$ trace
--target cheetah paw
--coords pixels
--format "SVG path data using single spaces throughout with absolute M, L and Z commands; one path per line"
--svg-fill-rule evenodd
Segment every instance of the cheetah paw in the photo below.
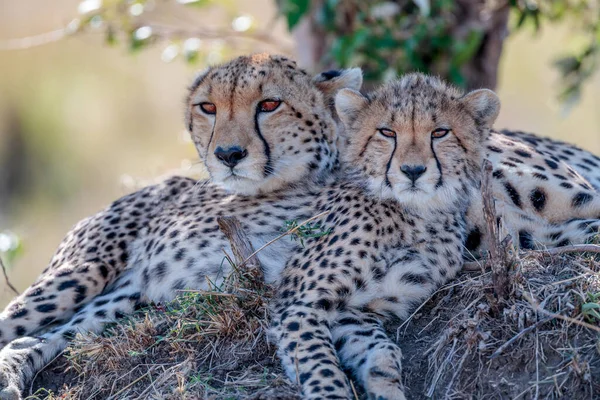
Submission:
M 368 397 L 371 400 L 406 400 L 404 393 L 404 388 L 400 378 L 394 374 L 391 374 L 376 367 L 374 367 L 369 370 L 370 378 L 366 383 L 367 387 Z
M 10 378 L 9 372 L 5 371 L 0 371 L 0 400 L 20 400 L 22 399 L 20 391 Z
M 17 339 L 13 340 L 10 344 L 10 349 L 15 350 L 21 350 L 34 347 L 35 346 L 41 343 L 43 343 L 42 339 L 37 338 L 33 337 L 24 337 Z

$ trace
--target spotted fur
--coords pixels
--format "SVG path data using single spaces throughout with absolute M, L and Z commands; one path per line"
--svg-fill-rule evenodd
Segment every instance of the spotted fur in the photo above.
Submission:
M 382 324 L 390 316 L 404 318 L 410 310 L 427 298 L 437 287 L 455 276 L 461 267 L 470 230 L 466 212 L 479 192 L 482 159 L 485 155 L 491 127 L 499 110 L 498 98 L 486 89 L 465 94 L 437 79 L 419 74 L 412 74 L 384 86 L 368 96 L 347 89 L 340 92 L 335 100 L 338 113 L 345 125 L 348 139 L 342 155 L 350 178 L 318 201 L 319 211 L 330 211 L 322 222 L 330 231 L 329 235 L 307 241 L 305 250 L 292 255 L 284 270 L 273 308 L 272 332 L 284 367 L 290 379 L 301 386 L 305 398 L 324 399 L 347 399 L 353 397 L 345 369 L 363 386 L 369 399 L 404 399 L 401 366 L 401 349 L 385 335 Z M 582 241 L 593 234 L 588 223 L 598 225 L 598 221 L 575 222 Z M 553 225 L 545 221 L 541 226 L 530 231 L 543 236 Z M 518 229 L 525 223 L 511 217 L 514 228 Z M 522 234 L 535 241 L 536 237 L 523 230 Z M 548 240 L 560 240 L 562 233 Z
M 182 289 L 207 289 L 207 278 L 218 284 L 229 271 L 227 263 L 223 263 L 222 249 L 229 249 L 229 244 L 217 226 L 217 217 L 225 215 L 239 217 L 256 248 L 280 234 L 285 220 L 303 220 L 315 215 L 312 199 L 317 196 L 318 188 L 328 183 L 337 172 L 337 127 L 331 107 L 335 93 L 342 87 L 360 88 L 361 70 L 344 70 L 334 76 L 318 75 L 313 79 L 286 57 L 256 55 L 236 59 L 221 66 L 212 67 L 199 76 L 191 86 L 186 107 L 186 120 L 196 147 L 211 176 L 211 181 L 199 182 L 177 176 L 124 197 L 97 214 L 80 222 L 64 239 L 50 263 L 33 285 L 12 301 L 0 315 L 0 399 L 15 399 L 33 375 L 65 347 L 74 334 L 87 331 L 100 332 L 105 325 L 126 315 L 141 303 L 169 301 Z M 273 281 L 278 277 L 286 259 L 296 246 L 293 242 L 280 241 L 259 255 L 267 281 Z M 233 165 L 231 160 L 217 158 L 219 147 L 226 150 L 231 147 L 241 148 L 246 154 Z M 274 110 L 263 111 L 259 105 L 266 100 L 280 102 Z M 198 107 L 202 102 L 214 105 L 205 109 L 212 113 L 205 113 Z
M 436 79 L 416 73 L 384 86 L 367 97 L 350 90 L 342 90 L 336 100 L 337 110 L 346 127 L 349 140 L 343 158 L 355 179 L 324 199 L 321 208 L 330 211 L 324 223 L 331 232 L 328 236 L 309 240 L 305 251 L 292 256 L 284 270 L 273 312 L 273 334 L 278 343 L 279 355 L 290 378 L 301 385 L 305 398 L 334 399 L 352 399 L 352 391 L 343 369 L 349 369 L 371 399 L 404 399 L 400 348 L 388 338 L 381 324 L 389 316 L 406 317 L 409 310 L 419 303 L 439 285 L 453 277 L 462 266 L 464 240 L 467 234 L 465 215 L 472 194 L 478 187 L 485 139 L 499 109 L 499 101 L 493 92 L 485 90 L 464 94 Z M 446 134 L 438 138 L 431 136 L 441 128 Z M 422 171 L 416 175 L 409 171 Z
M 492 179 L 496 207 L 507 231 L 522 248 L 544 248 L 584 242 L 590 238 L 590 233 L 597 233 L 600 225 L 600 193 L 597 186 L 600 181 L 600 158 L 574 146 L 521 132 L 501 131 L 492 131 L 485 145 L 485 157 L 491 161 L 493 166 Z M 468 212 L 469 236 L 467 247 L 472 253 L 477 254 L 484 239 L 481 234 L 484 224 L 482 199 L 479 191 L 474 197 Z

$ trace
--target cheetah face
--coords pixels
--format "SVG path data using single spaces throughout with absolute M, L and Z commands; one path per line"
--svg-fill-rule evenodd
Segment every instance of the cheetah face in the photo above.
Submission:
M 334 95 L 342 88 L 359 88 L 362 83 L 362 75 L 359 69 L 326 72 L 311 78 L 291 60 L 285 57 L 260 54 L 247 57 L 240 57 L 226 64 L 210 68 L 198 77 L 191 87 L 187 103 L 186 121 L 197 150 L 214 182 L 233 192 L 250 195 L 269 192 L 297 182 L 316 181 L 335 166 L 338 154 L 337 145 L 338 137 L 333 105 Z
M 368 97 L 347 89 L 341 91 L 336 97 L 336 108 L 346 127 L 348 138 L 348 146 L 344 152 L 344 161 L 365 181 L 370 192 L 382 198 L 392 198 L 415 208 L 431 208 L 442 209 L 453 206 L 457 200 L 466 199 L 471 189 L 477 187 L 479 182 L 483 143 L 499 111 L 499 101 L 496 95 L 488 90 L 478 90 L 465 95 L 436 78 L 420 74 L 410 74 L 395 82 L 385 85 Z

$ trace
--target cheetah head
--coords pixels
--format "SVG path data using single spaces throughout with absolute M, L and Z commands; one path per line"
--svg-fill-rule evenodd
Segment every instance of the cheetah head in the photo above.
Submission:
M 345 126 L 348 139 L 347 147 L 343 152 L 344 164 L 354 169 L 357 175 L 365 180 L 369 191 L 380 198 L 392 198 L 415 208 L 443 209 L 455 205 L 457 200 L 467 199 L 470 192 L 479 185 L 484 141 L 499 112 L 500 104 L 498 97 L 491 90 L 483 89 L 465 94 L 437 78 L 420 74 L 409 74 L 398 80 L 385 85 L 367 97 L 354 90 L 346 89 L 340 91 L 336 98 L 336 109 Z
M 225 64 L 209 68 L 196 79 L 190 88 L 187 101 L 186 122 L 198 152 L 214 182 L 233 192 L 250 195 L 269 192 L 294 183 L 317 181 L 336 165 L 338 154 L 338 135 L 333 106 L 335 94 L 342 88 L 359 89 L 362 83 L 362 72 L 358 69 L 325 72 L 312 78 L 291 60 L 282 56 L 259 54 L 237 58 Z

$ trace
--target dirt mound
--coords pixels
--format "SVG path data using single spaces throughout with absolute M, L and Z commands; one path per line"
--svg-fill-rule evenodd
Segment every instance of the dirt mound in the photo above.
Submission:
M 507 399 L 554 398 L 583 399 L 600 398 L 600 275 L 598 258 L 586 253 L 554 256 L 540 252 L 527 252 L 512 261 L 509 299 L 499 304 L 494 298 L 490 272 L 468 272 L 439 290 L 406 320 L 390 325 L 387 329 L 404 351 L 404 371 L 408 399 L 468 399 Z M 111 327 L 102 335 L 79 336 L 65 354 L 38 376 L 33 386 L 34 398 L 91 399 L 119 398 L 299 399 L 297 388 L 288 382 L 279 366 L 274 347 L 266 343 L 267 305 L 272 292 L 256 281 L 233 280 L 244 289 L 235 291 L 222 287 L 207 293 L 187 292 L 168 305 L 145 308 L 123 323 Z

